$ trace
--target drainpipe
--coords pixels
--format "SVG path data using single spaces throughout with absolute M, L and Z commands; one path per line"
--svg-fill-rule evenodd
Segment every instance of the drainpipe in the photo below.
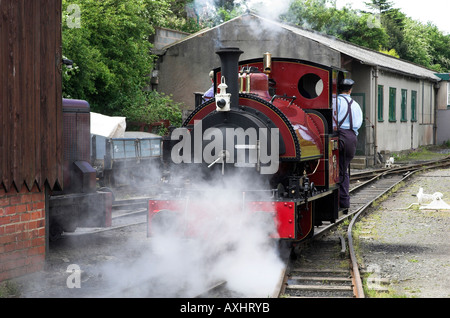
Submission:
M 378 156 L 377 155 L 377 147 L 378 149 L 377 142 L 377 133 L 378 113 L 378 86 L 379 68 L 377 64 L 374 69 L 374 73 L 373 78 L 374 76 L 375 90 L 374 92 L 375 96 L 375 110 L 374 115 L 375 113 L 373 126 L 374 128 L 374 165 L 378 164 L 377 163 Z
M 436 145 L 437 145 L 437 121 L 438 103 L 438 99 L 439 91 L 441 87 L 441 83 L 439 83 L 443 80 L 439 80 L 441 81 L 435 83 L 434 86 L 434 114 L 433 133 L 433 144 Z

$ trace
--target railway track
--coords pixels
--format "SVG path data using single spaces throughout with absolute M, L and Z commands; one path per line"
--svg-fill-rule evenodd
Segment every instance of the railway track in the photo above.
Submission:
M 364 298 L 361 278 L 353 246 L 352 231 L 353 224 L 358 219 L 354 217 L 364 211 L 375 201 L 388 192 L 404 179 L 403 173 L 369 178 L 368 181 L 352 186 L 351 192 L 351 204 L 349 209 L 340 211 L 340 217 L 335 224 L 327 223 L 315 228 L 315 233 L 312 241 L 305 242 L 299 245 L 294 252 L 294 258 L 290 263 L 279 297 L 315 297 L 340 298 L 351 297 Z M 349 225 L 341 226 L 346 220 L 350 220 Z
M 352 230 L 354 225 L 362 214 L 374 203 L 392 190 L 408 178 L 421 171 L 429 169 L 450 167 L 450 156 L 440 160 L 389 169 L 383 169 L 354 174 L 352 178 L 351 191 L 351 205 L 347 211 L 341 211 L 339 220 L 334 224 L 324 224 L 316 229 L 313 239 L 300 245 L 294 253 L 294 258 L 288 263 L 279 293 L 279 297 L 334 297 L 341 297 L 364 298 L 363 284 L 354 248 Z M 345 220 L 349 220 L 349 225 L 338 228 L 337 225 L 343 224 Z
M 146 222 L 148 203 L 149 198 L 139 198 L 133 199 L 119 200 L 115 201 L 112 207 L 112 223 L 110 227 L 81 227 L 77 228 L 75 232 L 67 233 L 62 234 L 68 236 L 74 236 L 85 235 L 109 231 L 112 231 L 126 227 L 147 223 Z
M 280 274 L 280 281 L 269 297 L 288 297 L 292 298 L 301 297 L 339 297 L 360 298 L 364 297 L 361 277 L 353 248 L 352 227 L 359 217 L 377 200 L 390 191 L 405 179 L 422 170 L 444 167 L 450 166 L 450 156 L 443 160 L 389 169 L 382 169 L 375 174 L 371 171 L 352 175 L 351 194 L 352 198 L 350 208 L 346 211 L 340 211 L 340 217 L 335 224 L 327 223 L 315 228 L 315 234 L 312 240 L 297 246 L 293 252 L 294 257 L 290 259 L 286 258 L 286 267 Z M 88 233 L 112 230 L 146 222 L 147 198 L 140 199 L 116 201 L 113 208 L 113 226 L 109 228 L 89 229 Z M 203 297 L 225 298 L 230 297 L 239 298 L 240 296 L 228 290 L 226 281 L 219 281 L 204 292 L 192 297 L 205 298 Z M 349 223 L 347 228 L 343 223 Z

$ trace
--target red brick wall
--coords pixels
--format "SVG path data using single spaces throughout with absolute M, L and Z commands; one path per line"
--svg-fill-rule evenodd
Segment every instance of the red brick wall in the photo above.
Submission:
M 0 282 L 4 280 L 20 276 L 37 271 L 42 270 L 45 262 L 45 192 L 41 192 L 35 185 L 30 192 L 24 185 L 19 193 L 13 187 L 8 193 L 0 186 Z

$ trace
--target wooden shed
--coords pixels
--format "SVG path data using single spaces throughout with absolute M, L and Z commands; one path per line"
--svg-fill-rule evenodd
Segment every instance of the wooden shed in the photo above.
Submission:
M 46 215 L 46 199 L 50 191 L 62 188 L 63 165 L 62 140 L 62 95 L 61 66 L 62 62 L 61 33 L 61 0 L 1 0 L 0 6 L 0 178 L 0 281 L 42 269 L 45 261 Z

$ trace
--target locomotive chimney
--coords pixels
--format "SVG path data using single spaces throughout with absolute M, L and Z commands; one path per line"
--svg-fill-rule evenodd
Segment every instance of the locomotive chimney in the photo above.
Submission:
M 226 85 L 228 85 L 227 93 L 231 93 L 230 104 L 231 108 L 238 108 L 239 100 L 239 87 L 238 83 L 239 79 L 238 75 L 239 69 L 238 64 L 240 55 L 244 52 L 238 48 L 234 47 L 228 47 L 224 48 L 221 48 L 215 53 L 219 55 L 221 62 L 221 73 L 222 77 L 225 77 Z

